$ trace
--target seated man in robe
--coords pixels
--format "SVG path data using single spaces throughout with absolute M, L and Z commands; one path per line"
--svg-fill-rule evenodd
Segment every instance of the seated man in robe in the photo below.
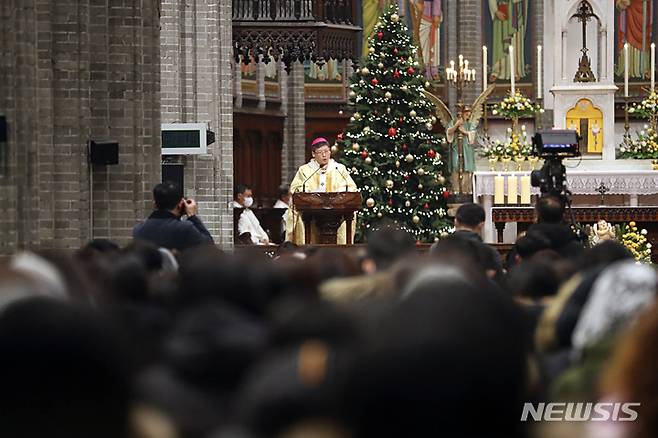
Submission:
M 253 194 L 252 189 L 247 185 L 243 184 L 239 184 L 235 186 L 234 195 L 234 201 L 230 202 L 233 208 L 242 208 L 244 209 L 238 221 L 238 237 L 246 233 L 250 234 L 251 243 L 259 245 L 269 245 L 269 237 L 261 226 L 259 221 L 253 212 L 250 208 L 253 204 Z
M 312 158 L 308 163 L 301 166 L 298 170 L 290 186 L 291 193 L 304 192 L 334 192 L 347 191 L 356 192 L 358 188 L 344 165 L 337 162 L 331 158 L 331 151 L 328 141 L 323 138 L 317 138 L 311 143 Z M 286 221 L 286 241 L 291 241 L 297 244 L 305 244 L 305 231 L 300 212 L 295 211 L 294 205 L 288 211 Z M 346 224 L 343 222 L 338 230 L 337 239 L 337 244 L 346 244 Z M 313 237 L 311 241 L 316 241 Z

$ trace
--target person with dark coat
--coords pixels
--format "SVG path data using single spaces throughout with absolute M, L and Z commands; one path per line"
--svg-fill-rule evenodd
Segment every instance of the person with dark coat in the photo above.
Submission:
M 545 237 L 551 243 L 551 248 L 563 256 L 572 256 L 579 255 L 583 248 L 569 225 L 564 223 L 563 219 L 565 208 L 563 201 L 559 198 L 555 196 L 543 196 L 538 199 L 535 209 L 537 217 L 537 223 L 529 227 L 527 234 L 539 234 Z
M 496 278 L 503 274 L 503 268 L 500 255 L 497 250 L 490 246 L 485 244 L 481 236 L 485 220 L 485 211 L 479 204 L 471 203 L 467 203 L 460 206 L 457 210 L 454 221 L 455 229 L 455 235 L 477 242 L 484 252 L 486 252 L 485 257 L 489 262 L 487 268 L 495 272 L 492 276 Z
M 214 244 L 213 238 L 197 215 L 197 204 L 193 199 L 182 197 L 180 189 L 176 183 L 170 182 L 164 182 L 156 186 L 153 191 L 155 208 L 147 220 L 133 228 L 133 238 L 137 240 L 144 240 L 152 243 L 159 247 L 182 251 L 201 244 Z M 187 220 L 180 220 L 183 215 L 187 215 Z

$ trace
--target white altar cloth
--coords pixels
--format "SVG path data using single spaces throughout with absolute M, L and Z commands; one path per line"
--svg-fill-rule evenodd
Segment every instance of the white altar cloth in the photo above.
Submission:
M 573 194 L 586 195 L 600 195 L 601 184 L 606 189 L 605 194 L 630 195 L 630 206 L 638 206 L 638 195 L 647 195 L 658 194 L 658 171 L 651 170 L 619 169 L 574 169 L 567 167 L 566 171 L 567 177 L 567 187 Z M 491 209 L 493 205 L 494 183 L 494 177 L 498 175 L 506 176 L 513 175 L 519 177 L 523 175 L 529 175 L 529 171 L 518 172 L 514 171 L 476 171 L 473 175 L 473 201 L 481 203 L 486 213 L 486 218 L 483 237 L 486 242 L 496 242 L 495 232 L 491 218 Z M 539 188 L 532 187 L 532 193 L 539 195 Z

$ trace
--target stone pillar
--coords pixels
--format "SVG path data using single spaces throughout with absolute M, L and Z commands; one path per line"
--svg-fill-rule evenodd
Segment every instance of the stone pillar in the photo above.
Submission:
M 469 68 L 475 68 L 476 72 L 476 79 L 475 83 L 466 85 L 463 95 L 464 103 L 468 105 L 472 104 L 482 90 L 482 49 L 484 34 L 482 30 L 482 14 L 483 12 L 481 0 L 459 0 L 457 11 L 459 23 L 457 32 L 458 46 L 458 52 L 454 59 L 457 61 L 457 55 L 462 54 L 464 58 L 469 60 Z
M 305 130 L 304 73 L 304 69 L 303 64 L 296 62 L 290 67 L 290 73 L 286 74 L 282 69 L 282 78 L 287 76 L 287 93 L 286 98 L 282 105 L 282 111 L 286 114 L 286 118 L 284 128 L 284 143 L 282 149 L 282 179 L 287 183 L 291 182 L 298 167 L 305 162 Z
M 4 208 L 0 220 L 0 253 L 11 253 L 20 248 L 49 249 L 77 249 L 92 237 L 106 237 L 123 244 L 130 240 L 132 227 L 151 210 L 151 186 L 160 179 L 159 86 L 160 81 L 158 8 L 156 2 L 127 3 L 122 0 L 72 0 L 65 2 L 30 0 L 3 0 L 0 4 L 0 114 L 6 115 L 9 129 L 6 170 L 0 180 L 0 201 Z M 89 166 L 87 145 L 89 140 L 113 140 L 119 142 L 119 164 L 111 166 Z
M 228 204 L 232 198 L 233 184 L 233 93 L 232 70 L 233 56 L 231 42 L 231 0 L 162 0 L 161 6 L 162 44 L 161 68 L 162 72 L 162 119 L 165 123 L 181 123 L 204 122 L 216 133 L 216 142 L 208 147 L 208 154 L 185 157 L 185 194 L 196 198 L 199 204 L 199 213 L 218 245 L 231 248 L 233 241 L 233 216 Z

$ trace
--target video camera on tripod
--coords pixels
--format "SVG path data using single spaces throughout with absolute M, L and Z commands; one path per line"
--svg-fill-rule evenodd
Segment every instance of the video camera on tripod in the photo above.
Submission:
M 581 139 L 576 130 L 552 130 L 537 132 L 533 137 L 533 154 L 545 160 L 541 170 L 532 170 L 531 175 L 531 186 L 540 188 L 541 196 L 554 196 L 560 199 L 567 210 L 570 218 L 570 223 L 578 239 L 584 244 L 587 236 L 582 227 L 576 221 L 571 205 L 571 194 L 566 185 L 566 169 L 562 162 L 564 158 L 568 158 L 580 156 L 579 144 Z
M 560 197 L 570 194 L 566 187 L 566 170 L 562 162 L 563 158 L 568 158 L 580 156 L 579 145 L 580 138 L 577 132 L 572 130 L 551 130 L 537 132 L 533 137 L 533 155 L 544 159 L 544 164 L 540 170 L 535 170 L 531 172 L 531 186 L 539 188 L 542 195 L 550 194 Z

